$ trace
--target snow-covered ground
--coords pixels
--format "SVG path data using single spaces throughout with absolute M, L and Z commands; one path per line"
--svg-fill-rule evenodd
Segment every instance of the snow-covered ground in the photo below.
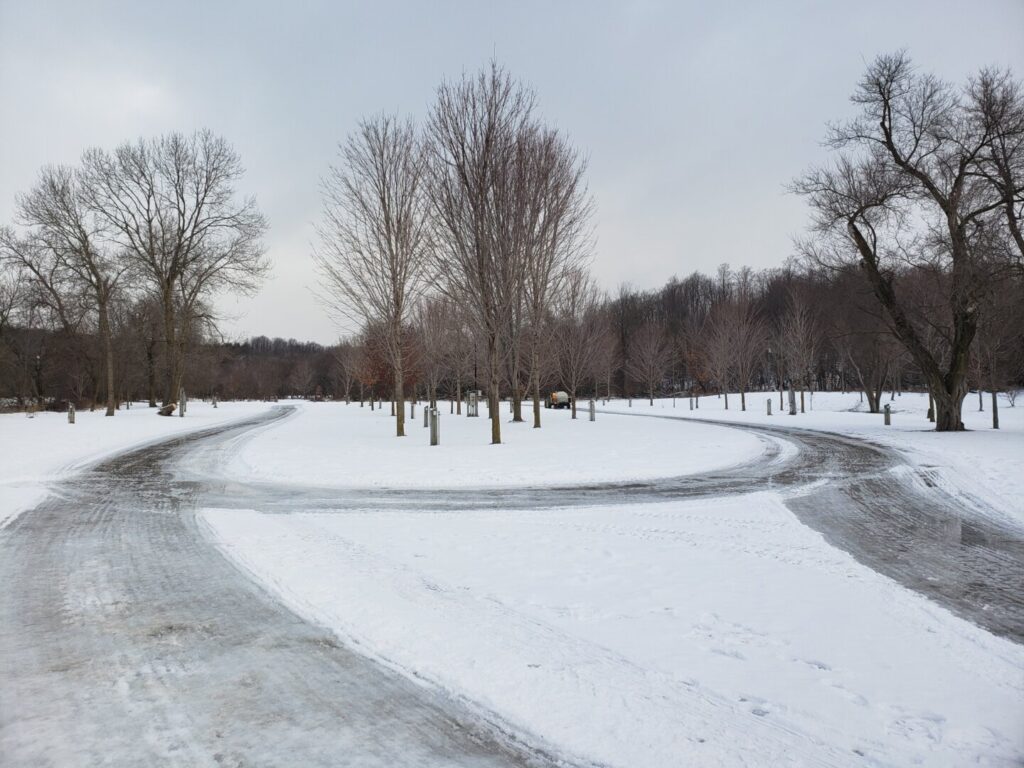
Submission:
M 406 423 L 406 438 L 394 437 L 394 420 L 387 407 L 373 411 L 356 403 L 304 403 L 293 417 L 273 427 L 266 437 L 245 441 L 226 471 L 235 479 L 324 486 L 409 488 L 500 487 L 567 484 L 653 478 L 702 472 L 755 459 L 766 449 L 763 443 L 752 436 L 715 426 L 693 425 L 682 440 L 678 426 L 668 422 L 605 417 L 591 423 L 583 409 L 573 421 L 568 410 L 544 409 L 541 430 L 532 429 L 532 413 L 526 423 L 513 423 L 503 404 L 502 445 L 490 446 L 489 420 L 449 414 L 449 403 L 440 403 L 440 446 L 429 446 L 429 430 L 423 427 L 422 404 Z M 686 461 L 680 461 L 679 450 L 686 450 Z
M 882 414 L 868 414 L 859 394 L 825 392 L 805 398 L 805 413 L 792 416 L 780 412 L 778 393 L 756 393 L 747 395 L 747 411 L 740 411 L 740 397 L 735 394 L 729 396 L 729 411 L 724 410 L 724 398 L 712 395 L 699 398 L 699 407 L 691 412 L 688 399 L 656 399 L 651 407 L 646 399 L 634 399 L 630 408 L 623 400 L 611 400 L 601 408 L 613 411 L 699 418 L 822 430 L 855 436 L 899 450 L 909 463 L 928 470 L 929 481 L 953 493 L 982 513 L 995 515 L 1003 522 L 1024 526 L 1024 398 L 1018 399 L 1016 407 L 1011 407 L 1004 395 L 999 398 L 1000 430 L 991 429 L 990 393 L 983 395 L 984 411 L 979 411 L 977 393 L 970 394 L 965 401 L 962 415 L 967 432 L 937 434 L 927 419 L 928 397 L 920 393 L 905 393 L 892 399 L 886 394 L 882 403 L 891 405 L 892 423 L 886 428 Z M 773 416 L 767 416 L 765 400 L 773 400 Z
M 67 415 L 62 413 L 42 412 L 29 417 L 22 413 L 0 415 L 0 523 L 1 529 L 21 512 L 38 504 L 47 494 L 48 484 L 67 477 L 106 457 L 129 448 L 174 435 L 197 430 L 245 417 L 266 409 L 265 403 L 220 403 L 217 409 L 206 403 L 196 401 L 188 404 L 186 416 L 161 418 L 143 404 L 121 409 L 114 417 L 105 417 L 103 409 L 77 412 L 75 425 L 68 424 Z
M 858 563 L 798 522 L 773 492 L 738 497 L 587 508 L 432 513 L 360 509 L 275 515 L 246 510 L 208 509 L 202 519 L 210 535 L 236 563 L 298 612 L 329 628 L 353 647 L 426 684 L 440 687 L 574 758 L 615 766 L 736 765 L 1019 765 L 1024 758 L 1024 648 L 986 632 Z M 391 437 L 388 416 L 351 406 L 311 404 L 293 418 L 254 434 L 231 473 L 351 487 L 497 485 L 506 474 L 518 485 L 692 473 L 758 454 L 757 440 L 736 431 L 686 422 L 601 415 L 596 423 L 573 423 L 547 410 L 544 430 L 508 426 L 508 446 L 487 447 L 485 419 L 442 419 L 442 447 L 430 448 L 418 422 L 404 441 Z M 1020 487 L 1022 409 L 1004 408 L 1002 431 L 934 436 L 910 394 L 897 399 L 893 426 L 886 429 L 878 416 L 847 412 L 858 396 L 815 395 L 813 414 L 771 417 L 770 422 L 854 434 L 898 446 L 947 481 L 967 484 L 967 495 L 998 503 L 1008 520 L 1020 498 L 983 486 Z M 716 398 L 701 398 L 700 416 L 761 422 L 766 395 L 754 395 L 747 414 L 714 408 Z M 632 412 L 673 415 L 672 401 L 633 401 Z M 687 401 L 678 400 L 673 414 L 689 416 Z M 987 475 L 968 476 L 974 464 L 984 464 Z M 966 409 L 968 427 L 983 425 Z

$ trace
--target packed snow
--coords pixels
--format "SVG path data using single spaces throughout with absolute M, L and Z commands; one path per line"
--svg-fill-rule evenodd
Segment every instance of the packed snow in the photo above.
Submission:
M 434 513 L 351 509 L 274 515 L 247 510 L 209 509 L 201 517 L 207 532 L 233 561 L 300 614 L 334 631 L 350 647 L 446 692 L 567 757 L 604 765 L 1018 765 L 1024 758 L 1024 648 L 985 631 L 858 563 L 799 522 L 773 492 L 736 497 L 567 509 L 461 511 Z M 485 419 L 442 418 L 442 446 L 430 448 L 416 421 L 404 441 L 391 437 L 387 412 L 314 404 L 250 438 L 229 473 L 351 486 L 491 486 L 508 474 L 517 485 L 684 474 L 755 457 L 762 447 L 744 432 L 694 423 L 601 414 L 593 425 L 545 411 L 545 429 L 508 428 L 509 446 L 487 447 Z M 770 417 L 772 423 L 853 434 L 899 446 L 917 465 L 931 467 L 951 485 L 965 482 L 965 496 L 996 504 L 1009 521 L 1020 498 L 979 486 L 1020 484 L 1022 422 L 1016 409 L 1003 409 L 1003 430 L 983 432 L 981 419 L 964 413 L 972 434 L 934 436 L 911 394 L 897 398 L 893 426 L 884 428 L 881 416 L 855 412 L 858 395 L 818 395 L 807 415 Z M 602 406 L 633 413 L 690 416 L 688 401 L 683 399 Z M 722 412 L 713 398 L 701 398 L 700 417 L 769 422 L 755 410 Z M 967 476 L 980 463 L 989 475 Z M 750 396 L 763 409 L 767 395 Z
M 372 487 L 405 488 L 505 487 L 608 482 L 698 473 L 754 460 L 767 448 L 758 438 L 712 425 L 695 425 L 682 437 L 676 424 L 603 415 L 591 423 L 583 408 L 575 421 L 568 410 L 544 409 L 541 429 L 532 428 L 532 412 L 526 422 L 512 423 L 507 403 L 503 404 L 502 445 L 490 445 L 490 429 L 483 404 L 478 419 L 451 414 L 448 402 L 440 403 L 440 446 L 429 445 L 429 429 L 423 427 L 422 404 L 415 409 L 415 418 L 407 418 L 405 438 L 395 438 L 394 421 L 387 406 L 373 411 L 366 405 L 323 402 L 302 404 L 290 419 L 273 427 L 266 437 L 245 441 L 225 471 L 233 478 L 302 485 L 367 488 Z M 679 450 L 687 451 L 686 462 L 679 462 Z
M 154 411 L 139 403 L 130 408 L 124 407 L 113 417 L 106 417 L 103 409 L 76 412 L 75 424 L 68 424 L 67 413 L 39 412 L 30 417 L 23 413 L 0 415 L 0 455 L 4 456 L 0 469 L 0 528 L 10 523 L 17 515 L 41 502 L 47 496 L 49 484 L 68 477 L 112 454 L 171 436 L 198 430 L 249 416 L 267 408 L 264 403 L 220 403 L 217 408 L 200 401 L 189 402 L 185 416 L 159 417 Z
M 1002 522 L 1024 527 L 1024 397 L 1013 408 L 1004 394 L 999 397 L 1000 429 L 992 429 L 990 393 L 984 393 L 980 411 L 977 393 L 970 394 L 963 404 L 962 417 L 967 431 L 956 433 L 937 433 L 927 419 L 928 396 L 921 393 L 886 394 L 883 400 L 891 409 L 891 426 L 884 426 L 884 415 L 867 413 L 866 404 L 858 393 L 823 392 L 805 396 L 805 412 L 792 416 L 780 411 L 778 392 L 747 394 L 747 411 L 740 411 L 740 397 L 736 393 L 729 396 L 729 411 L 724 408 L 724 398 L 713 395 L 699 398 L 699 406 L 691 412 L 688 398 L 656 399 L 652 407 L 646 400 L 633 399 L 631 407 L 623 400 L 610 400 L 602 408 L 611 412 L 642 413 L 820 430 L 854 436 L 897 449 L 910 464 L 926 470 L 929 481 L 955 495 L 978 513 L 997 517 Z M 768 417 L 766 402 L 772 400 L 773 415 Z

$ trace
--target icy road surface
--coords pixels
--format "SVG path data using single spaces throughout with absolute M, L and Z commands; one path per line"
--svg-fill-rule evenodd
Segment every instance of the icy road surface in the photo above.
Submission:
M 1000 635 L 1024 642 L 1024 543 L 1019 532 L 974 515 L 885 448 L 821 432 L 729 425 L 759 436 L 768 449 L 758 461 L 693 478 L 561 488 L 388 492 L 232 484 L 206 475 L 258 429 L 289 413 L 285 410 L 124 454 L 61 486 L 49 501 L 14 521 L 0 536 L 0 623 L 0 754 L 4 765 L 88 764 L 143 765 L 550 765 L 552 749 L 516 739 L 495 716 L 414 683 L 340 646 L 330 633 L 300 619 L 239 572 L 200 532 L 195 511 L 203 506 L 278 512 L 378 507 L 425 511 L 436 510 L 612 504 L 777 490 L 800 519 L 863 562 Z
M 0 761 L 3 766 L 327 766 L 549 766 L 541 754 L 520 745 L 484 718 L 339 646 L 329 633 L 302 621 L 241 575 L 195 528 L 196 486 L 173 482 L 165 467 L 177 456 L 205 442 L 217 443 L 286 413 L 281 411 L 236 425 L 214 429 L 122 455 L 65 484 L 44 504 L 13 522 L 0 537 Z

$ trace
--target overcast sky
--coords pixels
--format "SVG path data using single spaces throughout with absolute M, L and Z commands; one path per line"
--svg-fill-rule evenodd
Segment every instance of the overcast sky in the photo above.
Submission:
M 255 194 L 271 225 L 266 247 L 274 269 L 258 298 L 220 303 L 231 337 L 265 334 L 331 343 L 339 332 L 310 295 L 312 226 L 319 213 L 319 180 L 360 117 L 387 110 L 424 118 L 438 83 L 497 60 L 537 91 L 542 116 L 568 133 L 589 159 L 589 184 L 597 203 L 594 274 L 608 290 L 625 281 L 648 289 L 675 275 L 714 270 L 721 262 L 765 267 L 783 264 L 806 220 L 803 204 L 783 191 L 786 182 L 820 157 L 824 123 L 849 114 L 848 97 L 866 62 L 881 53 L 907 48 L 918 65 L 957 82 L 983 65 L 1007 66 L 1024 78 L 1024 0 L 895 0 L 740 2 L 365 2 L 115 2 L 0 0 L 0 222 L 11 222 L 16 194 L 28 188 L 45 163 L 72 163 L 90 146 L 112 147 L 123 140 L 207 127 L 231 140 L 248 168 L 242 190 Z

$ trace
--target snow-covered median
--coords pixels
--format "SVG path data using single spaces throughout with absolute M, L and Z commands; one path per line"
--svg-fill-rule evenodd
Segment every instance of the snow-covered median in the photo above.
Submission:
M 202 429 L 249 416 L 267 409 L 266 403 L 220 403 L 217 408 L 199 401 L 189 404 L 185 417 L 161 417 L 143 404 L 121 409 L 114 417 L 105 417 L 103 409 L 77 412 L 75 425 L 68 424 L 66 414 L 45 412 L 29 417 L 22 413 L 0 415 L 0 523 L 1 529 L 20 513 L 40 503 L 47 493 L 47 484 L 67 477 L 106 457 L 139 445 L 171 436 Z
M 441 446 L 429 446 L 429 430 L 423 427 L 422 404 L 416 408 L 416 418 L 406 420 L 406 438 L 394 437 L 394 420 L 387 407 L 373 411 L 356 403 L 302 403 L 297 414 L 244 443 L 224 471 L 234 479 L 322 486 L 412 488 L 503 487 L 621 481 L 699 473 L 756 459 L 767 447 L 756 437 L 715 426 L 698 424 L 684 430 L 674 423 L 603 415 L 591 424 L 583 411 L 575 421 L 567 410 L 544 410 L 541 429 L 532 429 L 532 423 L 503 423 L 503 444 L 492 446 L 487 418 L 450 415 L 448 403 L 441 403 Z

